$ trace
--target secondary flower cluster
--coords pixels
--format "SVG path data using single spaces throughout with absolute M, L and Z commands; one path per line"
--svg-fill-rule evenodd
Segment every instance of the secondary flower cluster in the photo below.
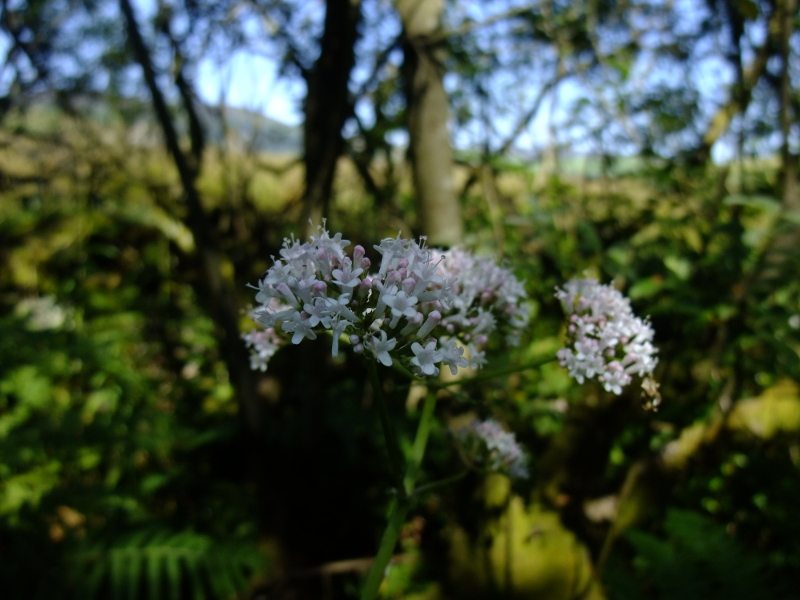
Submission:
M 257 330 L 246 333 L 242 335 L 247 347 L 251 348 L 250 361 L 251 369 L 255 370 L 266 371 L 269 361 L 272 357 L 283 344 L 281 339 L 277 335 L 273 327 L 265 330 Z
M 632 373 L 649 379 L 657 363 L 656 350 L 652 343 L 654 331 L 648 322 L 633 315 L 629 300 L 611 286 L 600 284 L 595 278 L 573 278 L 562 288 L 557 288 L 556 296 L 562 303 L 569 317 L 568 334 L 569 345 L 557 353 L 561 365 L 569 370 L 569 374 L 580 383 L 596 376 L 606 390 L 621 395 L 622 387 L 631 382 Z
M 475 421 L 457 431 L 455 436 L 466 459 L 478 467 L 485 470 L 504 473 L 512 477 L 524 479 L 528 477 L 528 470 L 526 458 L 513 433 L 506 432 L 494 418 L 483 421 Z
M 480 343 L 485 343 L 487 333 L 495 329 L 497 321 L 494 315 L 500 313 L 505 324 L 507 344 L 515 345 L 519 344 L 519 332 L 528 325 L 530 307 L 525 303 L 520 302 L 527 297 L 522 284 L 508 270 L 497 265 L 489 258 L 476 256 L 461 249 L 454 249 L 445 253 L 443 262 L 439 265 L 438 273 L 447 280 L 453 281 L 451 288 L 454 295 L 451 313 L 443 318 L 442 324 L 451 332 L 457 329 L 468 331 L 466 335 L 476 339 Z
M 258 358 L 251 359 L 253 367 L 264 369 L 281 335 L 290 336 L 293 344 L 316 337 L 322 331 L 330 331 L 333 337 L 332 354 L 338 356 L 340 339 L 348 340 L 357 354 L 367 352 L 387 367 L 398 361 L 419 375 L 434 376 L 439 374 L 439 364 L 449 367 L 454 375 L 459 368 L 483 366 L 485 359 L 481 347 L 495 330 L 501 330 L 512 344 L 519 336 L 519 330 L 526 325 L 529 311 L 521 284 L 509 271 L 460 250 L 445 252 L 432 250 L 415 241 L 399 237 L 385 239 L 373 248 L 382 256 L 377 273 L 368 272 L 371 264 L 363 247 L 355 246 L 351 254 L 345 252 L 350 243 L 337 233 L 332 237 L 324 227 L 318 227 L 318 233 L 305 243 L 287 239 L 277 259 L 258 284 L 256 300 L 260 305 L 253 312 L 253 318 L 267 329 L 266 337 L 248 333 L 245 340 Z

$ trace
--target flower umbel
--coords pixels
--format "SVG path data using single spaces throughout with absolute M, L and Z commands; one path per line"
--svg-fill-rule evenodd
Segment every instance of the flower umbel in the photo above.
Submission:
M 555 295 L 562 303 L 569 317 L 568 334 L 569 345 L 557 353 L 560 364 L 568 369 L 571 376 L 581 383 L 596 376 L 606 391 L 621 394 L 623 387 L 630 383 L 633 374 L 650 379 L 657 362 L 657 350 L 652 343 L 654 332 L 648 321 L 640 319 L 633 314 L 630 303 L 619 291 L 592 278 L 573 278 L 562 289 L 558 287 Z
M 247 347 L 251 348 L 250 360 L 251 368 L 254 370 L 266 371 L 269 360 L 282 345 L 282 340 L 275 333 L 274 329 L 270 328 L 262 331 L 256 330 L 242 335 Z
M 322 225 L 308 243 L 286 238 L 279 257 L 258 283 L 256 299 L 261 305 L 253 312 L 254 318 L 277 338 L 290 337 L 294 345 L 327 330 L 333 334 L 332 354 L 337 356 L 340 338 L 349 341 L 357 353 L 367 351 L 386 367 L 397 361 L 422 376 L 438 376 L 440 363 L 446 366 L 455 374 L 459 368 L 482 366 L 485 360 L 480 348 L 497 329 L 513 344 L 528 321 L 529 310 L 521 283 L 507 270 L 495 265 L 488 259 L 475 257 L 462 250 L 446 252 L 426 248 L 424 243 L 399 237 L 383 239 L 374 249 L 382 256 L 377 273 L 369 273 L 370 262 L 363 247 L 355 246 L 351 255 L 346 250 L 350 243 L 337 233 L 332 237 Z M 264 369 L 270 354 L 259 349 L 254 334 L 248 334 L 247 342 L 261 358 L 253 359 L 253 367 Z
M 460 446 L 465 457 L 477 467 L 490 471 L 503 473 L 511 477 L 524 479 L 529 476 L 527 464 L 523 451 L 517 442 L 514 434 L 505 431 L 495 419 L 490 419 L 483 421 L 476 420 L 456 432 L 456 439 Z

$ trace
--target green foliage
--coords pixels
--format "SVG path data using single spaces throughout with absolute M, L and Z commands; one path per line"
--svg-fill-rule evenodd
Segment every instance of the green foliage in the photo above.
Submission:
M 423 484 L 450 476 L 461 468 L 449 442 L 448 421 L 490 415 L 509 425 L 533 455 L 532 479 L 508 489 L 509 497 L 535 499 L 551 521 L 528 520 L 519 544 L 550 544 L 558 536 L 575 540 L 576 556 L 597 555 L 617 525 L 640 526 L 613 547 L 605 580 L 611 598 L 779 598 L 800 571 L 800 522 L 797 518 L 800 459 L 795 421 L 783 418 L 768 437 L 725 420 L 783 380 L 800 381 L 800 256 L 796 240 L 797 212 L 785 209 L 777 161 L 744 157 L 735 165 L 697 164 L 692 149 L 703 135 L 706 97 L 676 76 L 633 99 L 626 90 L 637 74 L 637 48 L 623 4 L 604 2 L 555 2 L 545 11 L 531 11 L 444 41 L 445 65 L 457 73 L 451 99 L 458 126 L 480 124 L 482 149 L 461 152 L 467 179 L 486 165 L 489 180 L 466 186 L 462 204 L 470 245 L 508 257 L 535 303 L 535 320 L 521 347 L 505 355 L 490 352 L 494 369 L 525 362 L 557 350 L 563 338 L 563 316 L 552 289 L 586 269 L 626 291 L 639 314 L 651 316 L 657 335 L 663 403 L 658 414 L 642 411 L 637 391 L 613 399 L 595 385 L 577 386 L 557 364 L 476 385 L 455 386 L 437 399 L 438 417 L 420 479 Z M 199 268 L 174 169 L 152 139 L 133 141 L 128 126 L 151 122 L 151 107 L 125 98 L 129 57 L 120 38 L 100 53 L 119 96 L 75 119 L 53 108 L 6 115 L 0 164 L 0 571 L 4 597 L 53 600 L 77 598 L 225 598 L 246 592 L 270 570 L 257 548 L 270 547 L 293 571 L 371 554 L 389 502 L 385 455 L 359 358 L 344 350 L 335 361 L 322 346 L 283 349 L 258 383 L 264 428 L 256 437 L 244 431 L 219 332 L 196 284 L 209 274 Z M 243 310 L 253 295 L 245 288 L 267 265 L 283 234 L 296 233 L 300 207 L 285 200 L 297 192 L 300 168 L 282 177 L 267 171 L 285 159 L 208 148 L 198 184 L 224 259 L 223 277 L 234 283 Z M 367 247 L 383 235 L 413 231 L 417 202 L 389 140 L 407 116 L 393 53 L 368 85 L 376 125 L 351 139 L 350 153 L 380 189 L 364 194 L 359 181 L 339 174 L 330 225 Z M 511 124 L 517 102 L 525 112 L 563 66 L 566 80 L 607 87 L 599 120 L 591 97 L 580 98 L 569 115 L 603 150 L 592 157 L 562 156 L 561 123 L 552 123 L 552 165 L 493 155 L 497 114 Z M 397 568 L 387 584 L 390 596 L 431 588 L 418 578 L 439 581 L 446 596 L 451 556 L 444 532 L 465 529 L 464 544 L 503 546 L 477 533 L 501 511 L 475 499 L 482 482 L 472 475 L 453 488 L 435 489 L 417 507 L 422 525 L 403 542 L 421 553 L 420 568 Z M 382 372 L 401 443 L 409 448 L 417 412 L 402 379 Z M 660 464 L 675 445 L 685 451 L 685 462 L 655 487 L 625 497 L 629 477 L 644 465 Z M 762 5 L 747 2 L 709 3 L 710 19 L 766 19 Z M 613 140 L 621 114 L 642 137 L 642 155 L 624 156 Z M 59 20 L 51 11 L 37 10 L 20 39 L 50 40 Z M 665 36 L 665 58 L 686 74 L 693 41 Z M 741 125 L 742 131 L 777 140 L 773 108 Z M 613 524 L 582 509 L 597 501 L 625 504 Z M 658 22 L 669 3 L 643 3 L 642 22 Z M 775 98 L 763 88 L 753 96 L 766 107 Z M 709 20 L 699 39 L 724 31 Z M 333 587 L 330 595 L 352 597 L 353 589 Z M 487 204 L 486 185 L 494 186 L 495 206 Z M 319 588 L 295 596 L 319 598 Z
M 634 570 L 627 568 L 619 561 L 614 563 L 606 574 L 606 580 L 612 590 L 611 597 L 615 599 L 658 598 L 662 600 L 712 600 L 716 599 L 739 600 L 775 599 L 785 597 L 777 591 L 769 576 L 762 556 L 746 548 L 710 518 L 697 512 L 671 509 L 664 520 L 664 537 L 638 530 L 630 531 L 625 535 L 633 551 L 632 563 Z
M 96 543 L 75 553 L 71 560 L 74 575 L 76 592 L 82 598 L 108 598 L 112 600 L 135 600 L 141 598 L 156 600 L 164 598 L 231 598 L 247 590 L 249 585 L 249 576 L 264 569 L 264 556 L 247 543 L 221 543 L 209 536 L 196 533 L 190 530 L 176 533 L 156 529 L 142 531 L 129 536 L 117 536 L 109 543 Z

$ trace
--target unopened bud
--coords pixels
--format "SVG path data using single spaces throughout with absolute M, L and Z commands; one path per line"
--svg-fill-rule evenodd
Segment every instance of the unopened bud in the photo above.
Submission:
M 426 336 L 441 322 L 442 316 L 438 311 L 434 310 L 429 314 L 427 319 L 417 333 L 417 337 L 421 338 Z

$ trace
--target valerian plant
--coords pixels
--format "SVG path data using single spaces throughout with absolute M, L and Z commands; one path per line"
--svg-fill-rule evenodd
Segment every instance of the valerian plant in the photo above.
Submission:
M 426 247 L 424 239 L 386 238 L 374 247 L 382 259 L 375 272 L 363 246 L 347 251 L 350 244 L 339 232 L 332 236 L 322 225 L 308 242 L 286 239 L 278 257 L 257 284 L 256 307 L 250 314 L 263 329 L 242 336 L 251 350 L 251 367 L 266 371 L 269 360 L 285 343 L 297 344 L 325 333 L 332 336 L 331 354 L 336 357 L 343 342 L 365 357 L 387 446 L 395 494 L 377 556 L 365 580 L 361 595 L 362 600 L 375 599 L 407 514 L 419 492 L 455 480 L 457 476 L 415 488 L 434 413 L 436 389 L 454 383 L 435 380 L 445 366 L 456 376 L 462 368 L 480 369 L 488 362 L 484 351 L 491 337 L 502 337 L 507 344 L 516 346 L 528 324 L 531 310 L 523 284 L 509 270 L 459 248 L 446 251 Z M 618 395 L 634 376 L 644 377 L 643 389 L 650 397 L 658 394 L 652 373 L 657 361 L 651 325 L 633 314 L 629 301 L 616 290 L 587 277 L 571 280 L 555 292 L 568 314 L 567 347 L 539 362 L 457 380 L 459 384 L 532 368 L 557 359 L 579 383 L 596 376 L 606 390 Z M 452 437 L 468 469 L 500 472 L 519 479 L 529 477 L 525 453 L 512 433 L 506 432 L 496 420 L 469 423 Z M 430 390 L 426 396 L 414 443 L 408 456 L 404 456 L 395 434 L 378 375 L 377 363 L 395 368 L 413 379 L 420 378 Z
M 280 344 L 279 331 L 289 335 L 294 345 L 305 339 L 316 339 L 318 332 L 327 331 L 333 335 L 332 354 L 337 357 L 341 338 L 348 341 L 356 353 L 366 353 L 385 366 L 391 366 L 396 362 L 420 376 L 431 377 L 439 374 L 439 365 L 448 366 L 454 375 L 463 367 L 482 367 L 486 360 L 482 347 L 496 331 L 503 332 L 510 343 L 517 344 L 520 332 L 527 326 L 530 311 L 522 285 L 510 271 L 461 250 L 444 252 L 426 248 L 423 243 L 398 237 L 385 239 L 375 247 L 382 258 L 377 274 L 369 274 L 370 263 L 362 246 L 355 246 L 351 256 L 344 250 L 349 244 L 339 233 L 332 237 L 322 228 L 306 244 L 286 239 L 280 257 L 259 282 L 256 300 L 261 305 L 253 311 L 253 318 L 265 327 L 265 331 L 247 335 L 245 339 L 254 351 L 253 367 L 265 369 L 267 360 Z

